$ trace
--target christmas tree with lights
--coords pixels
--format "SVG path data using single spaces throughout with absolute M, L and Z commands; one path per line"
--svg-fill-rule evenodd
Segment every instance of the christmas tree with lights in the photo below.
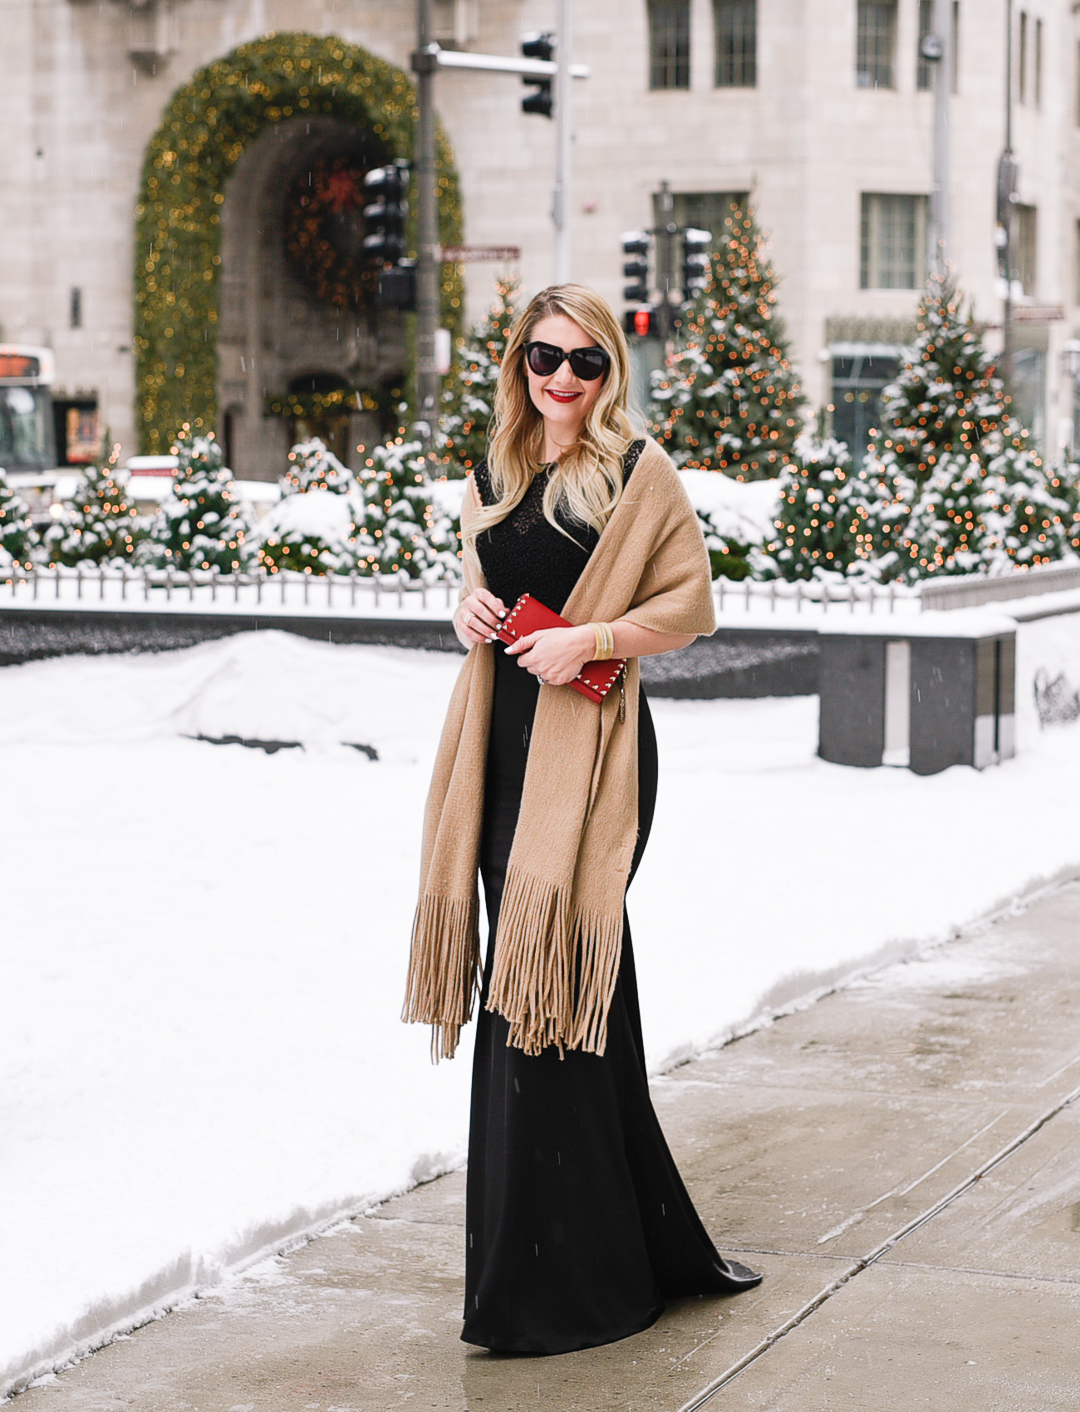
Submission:
M 61 518 L 46 531 L 44 541 L 49 563 L 73 566 L 83 563 L 132 562 L 137 542 L 135 513 L 123 489 L 113 476 L 121 448 L 116 444 L 105 466 L 89 466 L 74 499 L 66 504 Z
M 710 256 L 706 281 L 683 317 L 674 350 L 665 367 L 653 373 L 650 422 L 653 433 L 678 466 L 726 472 L 741 481 L 775 477 L 794 459 L 794 445 L 802 427 L 800 411 L 805 401 L 793 372 L 776 306 L 775 277 L 763 238 L 750 212 L 735 205 L 726 219 Z
M 506 343 L 517 316 L 516 303 L 521 283 L 514 277 L 497 278 L 495 299 L 484 321 L 475 327 L 459 351 L 457 363 L 449 378 L 443 394 L 436 447 L 437 460 L 451 479 L 469 474 L 486 454 L 488 425 L 494 408 L 495 388 Z
M 139 559 L 154 568 L 170 567 L 179 571 L 214 570 L 228 575 L 245 569 L 252 555 L 247 541 L 252 529 L 232 490 L 232 474 L 223 464 L 222 450 L 213 435 L 195 437 L 186 423 L 172 450 L 179 460 L 172 493 L 149 525 L 147 536 L 139 548 Z
M 355 477 L 317 437 L 294 446 L 289 453 L 289 467 L 281 481 L 282 499 L 258 525 L 258 563 L 272 572 L 285 569 L 317 574 L 348 572 L 356 566 L 356 532 L 354 524 L 360 495 Z
M 402 432 L 394 441 L 373 447 L 359 476 L 363 507 L 356 540 L 357 570 L 367 574 L 402 572 L 412 578 L 461 578 L 459 522 L 440 505 L 429 475 L 430 464 L 419 441 L 406 441 Z
M 830 438 L 820 441 L 806 433 L 794 444 L 795 461 L 786 467 L 778 480 L 779 501 L 774 538 L 765 548 L 775 573 L 789 581 L 813 579 L 844 572 L 861 563 L 857 553 L 865 518 L 865 488 L 854 470 L 847 444 Z
M 28 507 L 22 499 L 8 484 L 0 471 L 0 570 L 29 568 L 38 545 L 38 541 L 31 521 Z
M 973 320 L 951 278 L 932 278 L 920 303 L 917 340 L 908 351 L 900 377 L 883 392 L 882 421 L 863 471 L 866 523 L 858 542 L 859 558 L 870 559 L 880 577 L 912 581 L 935 574 L 996 573 L 1053 562 L 1069 552 L 1069 512 L 1060 478 L 1046 470 L 1036 448 L 1009 409 L 1009 399 Z
M 1064 502 L 1066 509 L 1064 518 L 1068 545 L 1074 553 L 1080 553 L 1080 465 L 1075 462 L 1066 462 L 1056 465 L 1048 470 L 1050 485 L 1056 495 Z

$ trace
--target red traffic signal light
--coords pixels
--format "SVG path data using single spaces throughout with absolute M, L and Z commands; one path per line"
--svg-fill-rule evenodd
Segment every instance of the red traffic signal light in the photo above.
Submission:
M 625 311 L 624 326 L 627 334 L 641 338 L 650 337 L 656 338 L 661 337 L 656 306 L 648 306 Z

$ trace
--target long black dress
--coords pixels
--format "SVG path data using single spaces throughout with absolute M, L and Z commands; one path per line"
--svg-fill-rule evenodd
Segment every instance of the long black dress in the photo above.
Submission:
M 500 902 L 519 808 L 539 683 L 497 644 L 494 701 L 486 776 L 481 865 L 490 935 L 475 1047 L 467 1183 L 465 1341 L 504 1352 L 553 1354 L 609 1343 L 640 1331 L 658 1319 L 667 1296 L 728 1292 L 753 1287 L 762 1277 L 717 1253 L 695 1211 L 666 1144 L 649 1097 L 630 934 L 625 918 L 622 956 L 604 1055 L 546 1049 L 537 1057 L 507 1045 L 508 1022 L 485 1009 Z M 516 511 L 477 541 L 481 565 L 490 588 L 509 608 L 524 591 L 560 612 L 598 540 L 594 531 L 566 519 L 576 544 L 553 528 L 541 513 L 546 473 L 541 470 Z M 656 742 L 648 706 L 642 694 L 639 719 L 639 831 L 631 878 L 642 855 L 652 821 L 657 781 Z M 493 499 L 486 464 L 475 473 L 482 502 Z M 624 476 L 630 475 L 644 443 L 636 442 L 625 459 Z

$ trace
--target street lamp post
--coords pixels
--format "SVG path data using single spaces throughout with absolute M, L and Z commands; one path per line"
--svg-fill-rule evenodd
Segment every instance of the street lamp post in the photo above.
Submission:
M 1006 389 L 1011 391 L 1014 368 L 1013 296 L 1013 272 L 1016 187 L 1018 175 L 1012 148 L 1013 16 L 1013 0 L 1006 0 L 1005 89 L 1005 148 L 999 167 L 999 231 L 1002 247 L 1005 287 L 1003 307 L 1003 345 L 1002 368 Z

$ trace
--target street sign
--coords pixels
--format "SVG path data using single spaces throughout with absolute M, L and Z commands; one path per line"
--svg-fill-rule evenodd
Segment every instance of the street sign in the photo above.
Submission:
M 518 261 L 521 257 L 521 250 L 520 246 L 502 245 L 477 245 L 443 246 L 440 255 L 441 262 L 452 263 L 485 262 Z
M 1012 309 L 1012 321 L 1018 323 L 1045 324 L 1064 320 L 1065 312 L 1063 306 L 1037 305 L 1027 305 L 1014 303 Z

